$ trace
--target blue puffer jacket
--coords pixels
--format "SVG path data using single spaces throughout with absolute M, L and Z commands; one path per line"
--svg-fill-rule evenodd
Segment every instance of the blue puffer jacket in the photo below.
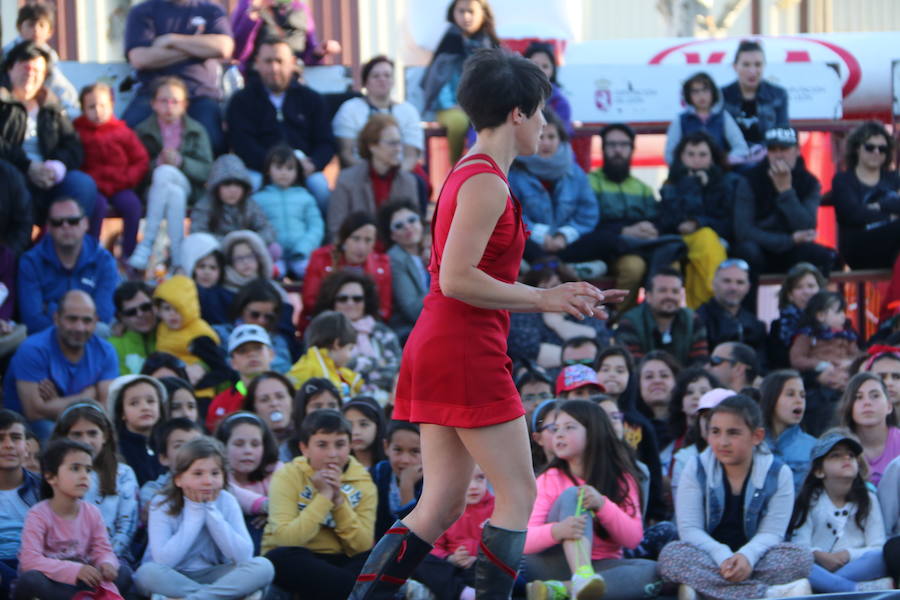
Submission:
M 563 176 L 555 180 L 552 187 L 552 195 L 544 186 L 540 178 L 523 167 L 517 160 L 508 174 L 511 190 L 523 206 L 523 218 L 531 233 L 532 240 L 540 244 L 546 235 L 562 234 L 569 245 L 586 233 L 593 231 L 599 219 L 599 207 L 585 173 L 573 160 Z
M 287 260 L 306 258 L 321 244 L 324 233 L 324 223 L 321 214 L 312 195 L 304 187 L 296 186 L 285 189 L 271 183 L 252 195 L 252 199 L 260 206 L 276 232 L 277 241 L 282 247 Z

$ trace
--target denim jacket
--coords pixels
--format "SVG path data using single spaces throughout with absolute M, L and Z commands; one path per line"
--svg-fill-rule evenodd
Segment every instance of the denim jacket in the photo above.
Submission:
M 761 81 L 756 94 L 757 112 L 759 123 L 760 134 L 764 136 L 767 130 L 778 127 L 789 127 L 788 100 L 787 92 L 781 87 L 763 80 Z M 738 81 L 735 81 L 722 89 L 723 104 L 726 111 L 736 118 L 741 114 L 741 104 L 743 100 Z
M 789 467 L 776 457 L 764 446 L 755 451 L 744 498 L 744 532 L 748 541 L 739 551 L 754 566 L 770 548 L 783 541 L 794 504 L 793 476 Z M 721 521 L 725 505 L 724 470 L 709 447 L 686 466 L 677 489 L 676 504 L 677 524 L 681 539 L 707 552 L 719 565 L 734 554 L 728 546 L 714 539 L 710 534 Z
M 799 490 L 810 468 L 811 462 L 811 451 L 816 442 L 816 438 L 804 432 L 799 425 L 787 427 L 776 440 L 771 437 L 771 432 L 767 430 L 766 442 L 776 457 L 788 465 L 793 473 L 795 488 L 795 492 Z

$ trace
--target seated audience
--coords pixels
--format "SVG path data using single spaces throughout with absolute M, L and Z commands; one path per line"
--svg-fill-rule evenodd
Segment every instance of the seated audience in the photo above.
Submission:
M 884 472 L 878 487 L 878 495 L 881 507 L 886 535 L 890 538 L 900 536 L 900 493 L 900 457 L 891 460 Z
M 811 460 L 810 456 L 817 439 L 802 430 L 801 422 L 808 406 L 803 380 L 799 372 L 792 370 L 778 370 L 766 375 L 760 386 L 760 407 L 766 432 L 766 442 L 773 454 L 789 466 L 793 473 L 795 489 L 799 493 L 804 480 L 810 471 Z
M 449 146 L 451 164 L 455 164 L 463 154 L 466 136 L 470 126 L 468 117 L 458 105 L 456 94 L 465 60 L 480 48 L 500 48 L 500 41 L 496 33 L 493 13 L 487 0 L 450 0 L 445 17 L 449 25 L 438 43 L 421 81 L 424 97 L 424 112 L 435 111 L 438 122 L 447 129 L 447 138 Z
M 327 181 L 322 171 L 334 156 L 335 150 L 330 124 L 326 115 L 326 106 L 321 96 L 299 80 L 296 62 L 289 44 L 285 39 L 267 38 L 260 42 L 255 61 L 255 73 L 251 73 L 244 88 L 233 95 L 228 105 L 226 117 L 230 145 L 249 169 L 259 174 L 263 171 L 265 158 L 269 150 L 279 144 L 286 144 L 302 154 L 301 162 L 307 188 L 314 196 L 322 214 L 326 213 L 330 193 Z
M 136 588 L 145 596 L 156 595 L 175 598 L 215 593 L 228 598 L 252 597 L 268 586 L 274 576 L 272 564 L 265 558 L 253 555 L 253 542 L 244 522 L 240 506 L 234 496 L 226 488 L 227 457 L 221 443 L 209 437 L 200 437 L 186 443 L 177 453 L 172 467 L 173 483 L 150 505 L 148 529 L 149 543 L 144 561 L 135 575 Z
M 391 95 L 394 84 L 394 62 L 386 56 L 379 55 L 372 58 L 363 65 L 360 72 L 360 79 L 363 89 L 363 96 L 350 99 L 341 104 L 332 122 L 332 126 L 338 147 L 341 166 L 346 168 L 363 161 L 358 141 L 362 130 L 373 115 L 380 114 L 390 115 L 396 122 L 402 143 L 402 153 L 401 168 L 405 171 L 412 171 L 416 167 L 426 145 L 419 111 L 407 101 L 394 102 Z
M 860 126 L 848 136 L 845 156 L 846 170 L 836 173 L 832 182 L 832 196 L 839 230 L 839 251 L 850 267 L 856 269 L 891 268 L 900 250 L 900 225 L 895 223 L 900 212 L 900 176 L 893 169 L 894 139 L 880 123 L 870 121 Z
M 706 72 L 700 72 L 693 75 L 684 82 L 682 89 L 682 101 L 685 108 L 670 124 L 666 133 L 665 161 L 671 166 L 678 160 L 680 153 L 676 150 L 686 136 L 696 132 L 702 132 L 708 135 L 717 148 L 727 152 L 729 163 L 739 163 L 747 159 L 750 151 L 741 129 L 731 114 L 725 110 L 719 89 L 711 77 Z
M 376 539 L 380 539 L 395 522 L 403 518 L 412 511 L 421 495 L 423 487 L 423 480 L 420 431 L 418 425 L 402 421 L 392 421 L 388 426 L 384 443 L 386 458 L 374 465 L 369 471 L 378 493 L 378 502 L 374 532 Z
M 278 454 L 281 461 L 288 462 L 297 455 L 296 448 L 297 420 L 293 415 L 295 388 L 287 377 L 273 371 L 267 371 L 257 376 L 249 386 L 242 406 L 242 410 L 256 414 L 261 417 L 273 434 L 278 445 Z
M 670 418 L 670 408 L 677 377 L 681 368 L 677 361 L 667 352 L 660 350 L 655 350 L 646 354 L 638 363 L 636 370 L 636 390 L 635 407 L 648 420 L 654 429 L 656 441 L 660 449 L 664 449 L 672 441 L 670 429 L 668 425 Z
M 0 179 L 5 183 L 0 188 L 0 254 L 8 255 L 10 259 L 15 260 L 30 246 L 33 222 L 31 196 L 23 176 L 13 164 L 5 160 L 0 159 Z
M 187 3 L 174 3 L 167 0 L 153 0 L 130 7 L 128 11 L 124 35 L 125 58 L 137 73 L 137 79 L 140 84 L 137 94 L 125 110 L 122 118 L 132 129 L 150 116 L 152 99 L 157 95 L 151 83 L 162 77 L 176 77 L 186 82 L 185 98 L 190 100 L 189 117 L 203 126 L 214 153 L 221 154 L 225 149 L 218 77 L 221 61 L 231 58 L 234 45 L 227 15 L 219 4 L 208 0 L 200 0 Z
M 364 212 L 374 217 L 377 211 L 387 203 L 407 199 L 419 199 L 419 204 L 425 204 L 420 196 L 416 177 L 408 171 L 401 169 L 402 155 L 402 140 L 398 123 L 391 115 L 375 114 L 366 123 L 359 134 L 358 142 L 360 161 L 341 171 L 329 202 L 327 213 L 327 225 L 329 237 L 334 238 L 346 217 L 355 212 Z
M 559 400 L 580 399 L 592 399 L 603 393 L 604 388 L 599 382 L 596 371 L 584 364 L 572 364 L 561 369 L 557 377 L 555 388 L 556 396 Z
M 223 287 L 230 292 L 229 303 L 233 301 L 233 294 L 250 282 L 260 278 L 270 280 L 273 275 L 273 265 L 272 258 L 263 239 L 255 232 L 251 230 L 238 230 L 228 234 L 221 240 L 221 251 L 223 255 L 225 265 L 224 270 Z M 279 286 L 279 294 L 283 293 Z
M 770 366 L 774 368 L 786 368 L 790 365 L 789 352 L 793 340 L 799 328 L 803 313 L 810 299 L 826 286 L 827 280 L 814 265 L 802 261 L 790 268 L 778 292 L 779 317 L 772 322 L 768 340 L 767 354 Z
M 139 270 L 146 269 L 163 217 L 167 222 L 167 232 L 169 239 L 169 253 L 173 270 L 181 266 L 184 220 L 188 206 L 196 203 L 202 196 L 212 162 L 212 147 L 204 127 L 188 115 L 188 89 L 184 81 L 173 75 L 154 80 L 150 94 L 152 113 L 137 124 L 131 124 L 149 154 L 152 168 L 147 196 L 147 211 L 142 240 L 128 261 L 129 266 Z
M 190 382 L 179 377 L 168 376 L 158 378 L 165 388 L 168 398 L 166 411 L 170 419 L 181 417 L 186 418 L 194 422 L 199 422 L 199 411 L 196 398 L 194 395 L 194 389 Z
M 173 417 L 159 424 L 154 431 L 154 446 L 159 462 L 166 470 L 156 478 L 146 482 L 140 488 L 139 497 L 141 512 L 141 521 L 144 526 L 147 522 L 148 512 L 152 499 L 167 487 L 172 478 L 172 469 L 176 454 L 179 448 L 194 438 L 201 437 L 204 433 L 200 425 L 195 422 L 183 417 Z
M 206 233 L 195 233 L 187 236 L 183 242 L 181 263 L 185 275 L 193 279 L 197 287 L 202 317 L 208 322 L 215 325 L 229 322 L 230 309 L 235 293 L 224 287 L 225 261 L 219 242 L 214 236 Z
M 115 350 L 109 343 L 94 335 L 97 319 L 94 302 L 87 293 L 79 290 L 70 290 L 62 296 L 53 316 L 54 325 L 28 337 L 18 348 L 3 379 L 4 407 L 20 412 L 29 420 L 29 426 L 40 439 L 47 439 L 57 418 L 69 405 L 79 401 L 92 400 L 105 407 L 110 384 L 118 375 L 118 363 Z
M 329 381 L 339 390 L 341 398 L 348 398 L 358 394 L 364 382 L 361 376 L 347 367 L 358 335 L 351 321 L 344 315 L 336 311 L 325 311 L 316 316 L 311 322 L 305 333 L 305 340 L 308 350 L 292 367 L 287 376 L 294 384 L 302 390 L 305 382 L 313 378 L 323 378 Z
M 381 321 L 378 312 L 378 298 L 374 282 L 367 275 L 348 271 L 340 271 L 329 276 L 324 280 L 312 311 L 315 316 L 326 311 L 336 311 L 345 315 L 351 322 L 357 333 L 356 341 L 347 367 L 364 378 L 363 393 L 374 397 L 382 402 L 386 401 L 399 371 L 402 351 L 397 334 Z
M 3 509 L 0 518 L 0 593 L 5 597 L 10 597 L 11 585 L 18 577 L 19 552 L 26 515 L 30 508 L 40 501 L 41 478 L 39 473 L 33 473 L 26 468 L 28 453 L 26 438 L 27 426 L 25 419 L 17 412 L 7 409 L 0 409 L 0 448 L 4 449 L 3 459 L 0 459 L 0 487 Z
M 166 409 L 167 397 L 165 387 L 158 379 L 145 375 L 123 375 L 111 382 L 106 410 L 113 422 L 117 432 L 118 444 L 118 452 L 133 470 L 139 485 L 158 478 L 164 470 L 157 457 L 151 437 L 156 425 L 165 422 L 167 418 Z
M 756 40 L 742 40 L 735 53 L 733 65 L 738 79 L 721 89 L 724 108 L 734 119 L 740 128 L 744 138 L 754 156 L 758 153 L 756 146 L 763 145 L 768 131 L 775 128 L 789 128 L 788 96 L 785 89 L 764 79 L 765 57 L 762 46 Z
M 152 301 L 153 292 L 146 283 L 139 281 L 129 281 L 119 284 L 113 295 L 116 318 L 120 326 L 119 335 L 111 335 L 108 340 L 116 350 L 119 364 L 119 373 L 123 375 L 140 373 L 147 356 L 156 351 L 156 331 L 158 320 Z
M 750 197 L 737 199 L 734 207 L 735 243 L 731 253 L 750 263 L 750 272 L 754 278 L 769 272 L 783 273 L 796 263 L 803 261 L 812 263 L 827 276 L 836 261 L 836 251 L 816 243 L 816 221 L 820 198 L 820 184 L 814 175 L 807 169 L 798 149 L 796 130 L 789 128 L 775 128 L 766 132 L 767 157 L 747 174 L 752 193 Z
M 685 365 L 705 360 L 708 355 L 708 349 L 706 331 L 702 321 L 691 309 L 679 307 L 685 290 L 680 273 L 670 268 L 662 268 L 650 276 L 645 292 L 645 302 L 622 315 L 615 335 L 617 343 L 626 347 L 635 358 L 640 358 L 652 350 L 667 350 L 680 364 Z
M 689 367 L 678 372 L 670 396 L 668 415 L 668 438 L 672 441 L 660 450 L 660 459 L 663 466 L 663 473 L 670 483 L 673 479 L 676 456 L 682 449 L 696 443 L 699 430 L 698 420 L 700 399 L 709 391 L 721 387 L 718 379 L 707 370 L 699 367 Z
M 759 372 L 758 357 L 755 351 L 748 345 L 738 342 L 724 342 L 714 347 L 709 359 L 709 371 L 719 379 L 723 387 L 730 389 L 736 393 L 748 387 L 755 387 L 755 381 Z
M 374 465 L 387 458 L 384 445 L 385 439 L 385 416 L 381 405 L 373 398 L 369 396 L 356 396 L 341 407 L 342 414 L 352 426 L 351 451 L 352 455 L 367 469 L 371 469 Z
M 302 291 L 303 311 L 300 318 L 300 330 L 304 329 L 309 322 L 311 313 L 323 281 L 331 273 L 342 270 L 350 270 L 367 274 L 374 280 L 379 298 L 379 315 L 385 321 L 389 321 L 392 314 L 392 276 L 389 258 L 385 254 L 375 251 L 377 233 L 374 216 L 364 212 L 356 212 L 348 215 L 343 222 L 333 243 L 319 248 L 313 252 L 307 271 Z
M 123 223 L 121 260 L 128 259 L 135 249 L 138 230 L 143 211 L 141 201 L 136 191 L 148 172 L 149 158 L 146 150 L 132 129 L 114 116 L 113 91 L 106 83 L 95 83 L 82 89 L 79 98 L 83 113 L 73 123 L 84 148 L 83 171 L 92 177 L 98 189 L 98 211 L 100 204 L 111 204 Z M 105 217 L 104 212 L 97 217 Z
M 509 184 L 512 192 L 522 205 L 523 220 L 530 231 L 530 236 L 526 243 L 525 257 L 530 263 L 546 254 L 557 255 L 563 260 L 570 260 L 566 249 L 583 235 L 593 232 L 598 223 L 599 209 L 586 175 L 575 160 L 569 140 L 569 136 L 561 119 L 550 110 L 544 109 L 544 116 L 547 122 L 542 131 L 536 155 L 516 157 L 509 174 Z M 595 277 L 603 274 L 605 268 L 588 269 L 587 276 Z
M 255 324 L 241 324 L 234 329 L 228 339 L 228 348 L 229 364 L 238 377 L 233 385 L 216 395 L 210 406 L 206 416 L 206 426 L 209 431 L 215 431 L 219 422 L 228 415 L 240 409 L 248 388 L 256 377 L 269 370 L 274 356 L 271 339 L 265 329 Z
M 28 188 L 32 197 L 32 214 L 35 223 L 44 223 L 51 202 L 58 197 L 71 197 L 77 201 L 83 212 L 92 222 L 91 232 L 94 237 L 99 237 L 101 215 L 95 215 L 97 188 L 92 178 L 78 169 L 83 161 L 83 150 L 78 136 L 55 95 L 44 84 L 50 57 L 44 49 L 33 42 L 26 41 L 17 45 L 5 55 L 0 80 L 0 91 L 4 97 L 0 104 L 0 158 L 13 164 L 27 179 Z M 29 126 L 29 122 L 40 122 L 41 126 Z
M 836 432 L 827 434 L 817 441 L 811 453 L 812 466 L 799 492 L 789 529 L 792 542 L 810 550 L 814 562 L 809 579 L 813 593 L 850 593 L 860 591 L 893 590 L 893 580 L 889 578 L 882 551 L 886 538 L 878 497 L 866 484 L 865 474 L 867 469 L 862 446 L 851 436 Z
M 387 248 L 387 254 L 390 260 L 392 279 L 392 314 L 389 324 L 404 342 L 423 309 L 424 298 L 430 288 L 431 278 L 429 269 L 430 248 L 425 244 L 424 226 L 419 208 L 412 200 L 402 199 L 385 204 L 378 214 L 378 221 L 380 238 Z
M 611 335 L 605 321 L 598 319 L 591 319 L 580 321 L 563 313 L 510 313 L 511 324 L 508 345 L 509 354 L 518 360 L 528 360 L 543 368 L 554 369 L 562 365 L 562 349 L 567 340 L 575 338 L 588 338 L 596 340 L 599 347 L 608 345 Z M 576 279 L 570 270 L 556 258 L 549 257 L 533 263 L 530 270 L 520 277 L 524 284 L 542 288 L 550 288 L 564 281 L 572 281 Z
M 722 599 L 744 594 L 748 597 L 781 597 L 810 594 L 808 578 L 812 564 L 812 556 L 808 549 L 784 542 L 794 503 L 794 484 L 790 468 L 772 455 L 763 442 L 764 434 L 761 412 L 754 400 L 739 394 L 723 400 L 709 411 L 709 447 L 686 465 L 679 481 L 675 503 L 680 540 L 664 547 L 659 559 L 659 569 L 665 580 L 685 586 L 679 593 L 687 597 L 693 594 Z M 752 506 L 752 517 L 745 513 L 744 506 Z M 748 590 L 736 592 L 735 585 Z
M 527 366 L 516 375 L 515 379 L 515 383 L 527 415 L 531 415 L 540 403 L 554 398 L 554 394 L 553 381 L 545 370 L 538 366 L 532 364 Z
M 108 326 L 114 315 L 113 292 L 119 281 L 115 260 L 95 239 L 86 235 L 88 226 L 87 218 L 80 205 L 71 198 L 61 197 L 50 202 L 46 224 L 49 235 L 45 235 L 32 249 L 24 253 L 19 262 L 17 286 L 19 314 L 31 334 L 37 333 L 51 326 L 61 298 L 70 290 L 81 290 L 94 298 L 101 334 L 108 335 Z
M 306 418 L 299 433 L 299 448 L 302 454 L 276 472 L 269 487 L 269 521 L 263 536 L 262 551 L 275 567 L 275 585 L 292 593 L 302 592 L 323 599 L 341 600 L 349 596 L 374 540 L 373 532 L 379 496 L 369 474 L 350 454 L 351 426 L 336 410 L 320 410 Z M 317 577 L 308 577 L 312 571 Z
M 16 19 L 16 28 L 18 35 L 0 50 L 0 55 L 9 54 L 13 48 L 24 41 L 32 42 L 48 53 L 49 57 L 47 68 L 46 85 L 58 98 L 63 108 L 71 119 L 79 112 L 78 92 L 62 71 L 59 62 L 59 54 L 48 44 L 54 33 L 55 17 L 55 12 L 53 4 L 39 0 L 23 4 L 19 9 Z
M 864 455 L 869 466 L 868 481 L 877 487 L 888 464 L 900 454 L 900 430 L 897 426 L 897 418 L 887 397 L 885 386 L 878 376 L 870 373 L 859 373 L 850 379 L 843 394 L 839 411 L 839 425 L 848 429 L 857 437 L 864 449 Z
M 862 355 L 855 362 L 860 362 L 857 372 L 867 371 L 874 373 L 880 377 L 885 384 L 889 399 L 894 407 L 895 412 L 899 415 L 898 406 L 900 402 L 900 349 L 891 346 L 873 345 L 868 350 L 866 355 Z
M 765 365 L 767 333 L 765 324 L 757 318 L 755 314 L 744 306 L 743 302 L 750 290 L 750 279 L 749 266 L 745 261 L 738 259 L 725 259 L 716 269 L 712 284 L 713 288 L 713 298 L 698 308 L 696 314 L 704 324 L 707 334 L 708 347 L 713 348 L 725 342 L 733 341 L 745 344 L 753 348 L 756 353 L 760 369 Z
M 547 76 L 550 81 L 552 90 L 551 95 L 546 101 L 546 106 L 556 114 L 562 122 L 566 134 L 570 139 L 574 131 L 571 116 L 571 107 L 557 79 L 558 64 L 553 46 L 544 42 L 537 41 L 529 43 L 522 55 L 538 66 Z
M 253 194 L 252 198 L 263 211 L 275 232 L 276 239 L 282 250 L 282 261 L 276 261 L 280 274 L 297 279 L 303 279 L 312 253 L 321 243 L 324 235 L 324 221 L 313 197 L 304 186 L 305 178 L 302 165 L 293 150 L 289 146 L 281 145 L 271 149 L 267 155 L 263 170 L 263 181 L 261 189 Z

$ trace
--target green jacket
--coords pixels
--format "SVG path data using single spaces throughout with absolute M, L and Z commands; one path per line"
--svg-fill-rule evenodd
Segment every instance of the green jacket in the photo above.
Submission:
M 107 341 L 115 348 L 119 363 L 120 375 L 133 374 L 139 374 L 147 356 L 156 350 L 155 329 L 148 334 L 143 334 L 127 329 L 122 336 L 110 336 Z
M 191 207 L 203 197 L 213 158 L 211 146 L 205 129 L 199 122 L 185 115 L 183 124 L 182 141 L 178 149 L 183 161 L 179 168 L 189 180 L 192 186 L 192 192 L 188 200 Z M 156 166 L 156 161 L 163 148 L 162 136 L 156 115 L 152 115 L 136 126 L 135 131 L 146 148 L 150 156 L 152 168 Z M 147 180 L 148 185 L 153 172 L 151 168 Z
M 622 228 L 644 220 L 657 223 L 659 206 L 652 189 L 634 176 L 630 176 L 620 183 L 613 182 L 607 178 L 601 168 L 591 172 L 587 177 L 598 202 L 600 214 L 598 229 L 605 230 L 614 235 L 619 235 Z
M 708 355 L 708 345 L 705 326 L 690 308 L 680 308 L 673 321 L 670 330 L 670 340 L 664 342 L 662 333 L 657 329 L 657 324 L 647 304 L 643 303 L 627 312 L 621 317 L 615 337 L 619 344 L 627 347 L 636 359 L 640 359 L 649 352 L 655 350 L 664 350 L 672 354 L 681 365 L 685 366 L 706 359 Z

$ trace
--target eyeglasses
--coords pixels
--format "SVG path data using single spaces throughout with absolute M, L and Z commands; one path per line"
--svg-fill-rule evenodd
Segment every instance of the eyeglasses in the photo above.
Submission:
M 358 303 L 362 303 L 365 299 L 364 295 L 355 295 L 343 294 L 335 297 L 335 303 L 345 303 L 349 302 Z
M 717 266 L 717 271 L 723 269 L 732 267 L 736 267 L 748 273 L 750 269 L 748 262 L 742 259 L 738 258 L 729 258 L 724 261 Z
M 48 222 L 52 227 L 57 228 L 62 227 L 64 223 L 72 227 L 76 226 L 80 223 L 83 218 L 83 214 L 82 216 L 67 217 L 57 218 L 48 218 Z
M 608 141 L 604 142 L 603 146 L 610 149 L 617 148 L 629 149 L 633 146 L 632 142 L 624 141 Z
M 888 150 L 889 146 L 886 144 L 876 144 L 866 143 L 862 145 L 867 152 L 872 153 L 876 152 L 882 154 L 886 154 Z
M 256 321 L 263 320 L 269 323 L 274 322 L 277 317 L 275 313 L 258 311 L 256 310 L 248 310 L 247 313 L 250 319 Z
M 232 256 L 232 262 L 235 264 L 246 262 L 254 261 L 258 260 L 255 254 L 251 253 L 251 254 L 240 255 L 236 255 Z
M 553 394 L 549 392 L 542 392 L 538 393 L 531 393 L 523 395 L 522 398 L 523 402 L 538 402 L 546 400 L 553 398 Z
M 713 356 L 708 359 L 711 366 L 717 366 L 727 362 L 733 365 L 737 362 L 736 360 L 719 356 Z
M 140 313 L 147 313 L 152 311 L 153 307 L 152 303 L 148 301 L 141 304 L 137 306 L 122 311 L 123 316 L 131 318 L 136 316 Z
M 405 219 L 396 221 L 391 224 L 391 230 L 396 232 L 401 230 L 405 227 L 414 225 L 420 221 L 420 217 L 417 215 L 411 215 Z

